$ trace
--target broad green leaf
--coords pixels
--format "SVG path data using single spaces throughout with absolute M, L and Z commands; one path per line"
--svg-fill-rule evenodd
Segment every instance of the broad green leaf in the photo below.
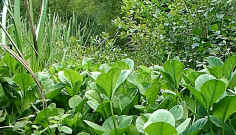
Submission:
M 67 80 L 68 79 L 72 84 L 73 85 L 74 85 L 79 82 L 79 84 L 81 84 L 83 80 L 83 77 L 77 72 L 73 70 L 69 69 L 65 69 L 64 72 L 64 74 Z
M 59 131 L 64 133 L 67 134 L 72 134 L 72 129 L 70 127 L 64 126 L 60 126 L 58 129 Z
M 224 77 L 229 80 L 234 69 L 236 65 L 236 55 L 229 57 L 225 62 L 223 71 L 224 73 Z
M 178 134 L 181 134 L 185 131 L 189 124 L 191 120 L 191 118 L 189 118 L 187 119 L 176 128 L 176 129 L 178 132 Z
M 160 84 L 159 79 L 155 79 L 153 80 L 152 81 L 151 86 L 148 86 L 150 87 L 146 89 L 145 94 L 146 97 L 149 104 L 154 104 L 157 97 L 158 92 L 159 93 L 161 86 L 161 82 Z
M 215 79 L 215 77 L 209 74 L 202 74 L 204 75 L 200 75 L 195 81 L 195 88 L 200 91 L 201 88 L 204 84 L 205 83 L 209 80 Z
M 120 85 L 126 81 L 128 77 L 131 73 L 131 70 L 122 70 L 118 79 L 116 83 L 116 85 L 113 91 L 113 95 L 117 89 L 118 89 Z
M 184 65 L 180 62 L 177 60 L 170 60 L 166 62 L 165 62 L 163 66 L 166 73 L 168 73 L 171 77 L 175 86 L 176 90 L 177 89 L 182 78 L 184 69 Z
M 143 95 L 145 95 L 145 92 L 147 88 L 149 88 L 150 85 L 152 80 L 151 79 L 151 70 L 146 67 L 142 66 L 139 66 L 137 70 L 130 75 L 129 76 L 127 80 L 132 84 L 136 86 L 139 90 L 139 92 Z
M 184 71 L 184 78 L 185 84 L 191 85 L 190 84 L 192 85 L 190 86 L 195 86 L 195 80 L 202 74 L 204 73 L 194 71 L 193 69 L 188 69 Z
M 69 99 L 69 104 L 70 108 L 75 108 L 82 102 L 82 98 L 78 95 L 76 95 L 72 97 Z
M 208 57 L 208 62 L 209 66 L 208 67 L 208 71 L 217 78 L 220 78 L 218 79 L 222 78 L 223 74 L 223 69 L 224 63 L 218 58 L 213 56 L 209 56 L 211 57 Z
M 112 116 L 106 119 L 104 123 L 103 122 L 103 127 L 109 130 L 111 132 L 108 134 L 112 134 L 116 135 L 113 133 L 118 132 L 118 134 L 121 134 L 127 131 L 127 130 L 131 125 L 133 120 L 133 116 L 127 116 L 123 115 L 121 116 L 114 116 L 114 117 Z M 119 126 L 115 129 L 114 119 L 112 118 L 115 118 L 115 122 L 117 122 L 117 126 Z
M 167 123 L 163 122 L 157 122 L 153 123 L 149 125 L 145 128 L 145 133 L 147 133 L 149 135 L 178 135 L 177 130 L 171 125 Z
M 32 77 L 30 77 L 32 76 L 26 73 L 17 73 L 14 77 L 13 81 L 20 87 L 20 89 L 25 91 L 29 89 L 34 83 L 34 81 Z
M 171 112 L 168 111 L 164 109 L 160 109 L 152 113 L 147 122 L 145 123 L 144 128 L 145 128 L 149 125 L 153 123 L 160 122 L 168 123 L 169 124 L 174 127 L 175 127 L 175 119 Z
M 188 86 L 186 86 L 191 93 L 197 100 L 199 103 L 206 107 L 207 106 L 202 94 L 200 91 L 192 87 L 187 85 Z
M 213 111 L 213 116 L 214 116 L 223 121 L 224 123 L 235 111 L 236 113 L 236 96 L 230 96 L 226 97 L 216 104 L 215 104 L 213 108 L 214 108 Z
M 58 108 L 47 108 L 43 110 L 38 113 L 36 117 L 34 122 L 36 123 L 34 124 L 40 124 L 44 126 L 45 127 L 47 126 L 49 121 L 48 118 L 54 116 L 56 116 L 64 114 L 64 109 Z
M 84 66 L 88 64 L 92 64 L 92 63 L 94 59 L 95 58 L 84 58 L 82 61 L 82 66 Z
M 0 110 L 0 123 L 4 121 L 5 121 L 7 114 L 8 113 L 2 110 Z
M 97 110 L 98 107 L 102 101 L 101 100 L 97 92 L 93 90 L 89 90 L 85 93 L 85 97 L 89 100 L 87 102 L 90 107 L 94 110 Z
M 89 135 L 91 134 L 84 132 L 80 132 L 82 133 L 78 133 L 77 135 Z
M 209 58 L 208 56 L 208 61 L 209 67 L 213 67 L 222 66 L 225 64 L 221 61 L 222 60 L 214 56 L 210 56 Z
M 134 68 L 134 61 L 132 59 L 126 58 L 128 59 L 123 59 L 122 62 L 124 62 L 128 65 L 130 70 L 133 70 Z
M 142 116 L 139 116 L 136 120 L 136 126 L 137 130 L 141 133 L 144 133 L 144 125 L 148 120 L 151 115 L 152 114 L 147 113 Z
M 201 92 L 203 97 L 205 101 L 206 103 L 207 101 L 207 105 L 206 107 L 208 108 L 220 98 L 224 93 L 226 89 L 226 85 L 223 81 L 219 80 L 212 79 L 214 80 L 210 80 L 205 83 L 201 88 Z
M 119 92 L 117 92 L 113 98 L 112 101 L 114 103 L 113 106 L 115 109 L 118 109 L 117 111 L 117 114 L 119 109 L 119 112 L 122 113 L 129 112 L 129 111 L 133 106 L 134 103 L 137 99 L 139 95 L 138 90 L 134 89 L 129 89 L 126 91 L 126 89 L 125 87 L 124 90 L 127 92 L 122 93 L 124 92 L 122 92 L 123 88 L 119 90 L 121 91 Z
M 101 126 L 89 121 L 85 120 L 84 121 L 84 122 L 94 129 L 98 134 L 101 134 L 105 132 L 108 132 L 108 130 Z
M 208 120 L 207 118 L 202 118 L 196 121 L 183 132 L 183 135 L 197 135 L 197 134 L 206 124 Z
M 236 71 L 234 71 L 231 76 L 230 80 L 229 81 L 229 88 L 234 89 L 235 86 L 236 88 Z
M 117 69 L 118 68 L 114 68 L 110 70 L 109 71 L 108 73 L 104 73 L 98 76 L 96 82 L 96 83 L 109 98 L 111 98 L 112 94 L 115 90 L 116 89 L 118 88 L 117 82 L 120 78 L 121 70 Z
M 214 24 L 210 26 L 210 30 L 215 32 L 218 31 L 218 25 L 216 24 Z
M 181 119 L 183 117 L 184 111 L 182 105 L 177 105 L 175 106 L 169 110 L 173 115 L 176 121 Z
M 71 83 L 71 87 L 73 90 L 73 92 L 66 91 L 71 95 L 77 94 L 80 89 L 81 86 L 83 81 L 83 77 L 77 72 L 73 70 L 69 69 L 65 69 L 64 71 L 64 75 L 67 80 Z

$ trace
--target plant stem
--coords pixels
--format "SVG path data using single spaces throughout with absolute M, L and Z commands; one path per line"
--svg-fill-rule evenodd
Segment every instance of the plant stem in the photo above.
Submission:
M 112 117 L 114 125 L 115 131 L 115 135 L 117 135 L 118 122 L 117 121 L 115 117 L 113 107 L 112 100 L 110 98 L 110 107 L 112 115 Z

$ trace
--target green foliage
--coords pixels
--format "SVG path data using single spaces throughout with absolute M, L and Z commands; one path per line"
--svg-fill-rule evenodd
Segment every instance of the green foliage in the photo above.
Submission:
M 13 51 L 18 51 L 18 47 L 22 54 L 21 58 L 27 59 L 24 64 L 28 64 L 37 72 L 36 77 L 41 85 L 48 106 L 45 107 L 32 76 L 22 68 L 20 63 L 3 50 L 0 57 L 0 134 L 27 134 L 37 135 L 41 134 L 60 135 L 66 134 L 89 135 L 183 135 L 210 134 L 236 134 L 235 98 L 236 94 L 236 56 L 231 54 L 235 49 L 235 18 L 233 14 L 235 10 L 235 1 L 226 0 L 208 1 L 201 0 L 197 1 L 171 0 L 162 1 L 154 0 L 150 1 L 134 0 L 112 0 L 72 0 L 68 1 L 62 0 L 55 0 L 29 1 L 28 17 L 24 14 L 23 1 L 15 0 L 8 5 L 8 15 L 13 16 L 3 20 L 7 25 L 7 32 L 16 44 L 14 48 L 8 47 Z M 3 34 L 2 39 L 3 43 L 6 35 Z M 91 55 L 94 58 L 83 58 Z M 37 6 L 42 6 L 40 12 Z M 135 66 L 134 61 L 140 65 Z
M 201 0 L 197 1 L 192 0 L 186 1 L 182 0 L 166 1 L 161 1 L 155 0 L 151 1 L 133 0 L 123 0 L 123 3 L 121 7 L 121 13 L 120 17 L 116 18 L 114 22 L 118 29 L 119 30 L 117 44 L 126 50 L 128 55 L 136 61 L 147 64 L 151 63 L 158 64 L 163 62 L 170 58 L 176 57 L 177 56 L 188 65 L 194 67 L 197 65 L 202 67 L 201 61 L 206 57 L 210 55 L 216 55 L 224 57 L 235 51 L 235 43 L 234 36 L 236 32 L 235 29 L 235 16 L 230 14 L 236 10 L 235 1 L 226 0 L 208 1 Z
M 135 70 L 134 63 L 131 59 L 126 59 L 112 63 L 98 64 L 94 63 L 92 59 L 84 59 L 81 63 L 77 64 L 64 65 L 60 64 L 50 66 L 50 68 L 38 73 L 37 76 L 43 86 L 49 106 L 43 110 L 42 105 L 42 101 L 38 100 L 37 93 L 32 91 L 35 87 L 31 77 L 26 73 L 22 73 L 14 68 L 14 72 L 8 67 L 12 66 L 4 59 L 8 58 L 7 55 L 1 61 L 3 67 L 7 67 L 7 70 L 0 70 L 0 81 L 1 85 L 0 90 L 0 124 L 2 127 L 11 126 L 7 129 L 3 129 L 0 133 L 41 134 L 81 134 L 120 135 L 141 134 L 154 135 L 158 134 L 163 135 L 178 135 L 213 134 L 218 133 L 223 134 L 235 134 L 235 128 L 232 123 L 235 118 L 235 91 L 230 84 L 231 78 L 227 79 L 222 74 L 226 71 L 221 71 L 222 76 L 218 76 L 207 70 L 217 67 L 224 67 L 234 56 L 229 57 L 225 63 L 216 57 L 208 57 L 209 65 L 205 65 L 205 70 L 195 71 L 192 69 L 184 69 L 184 65 L 177 60 L 170 60 L 166 62 L 161 66 L 155 65 L 150 67 L 140 66 Z M 233 76 L 235 72 L 234 67 L 230 66 L 230 72 Z M 169 86 L 172 82 L 174 85 L 173 89 Z M 169 76 L 167 80 L 166 76 Z

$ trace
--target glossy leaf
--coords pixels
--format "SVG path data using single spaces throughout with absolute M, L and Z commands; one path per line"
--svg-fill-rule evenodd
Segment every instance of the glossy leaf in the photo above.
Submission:
M 236 96 L 229 96 L 227 97 L 226 97 L 216 104 L 214 105 L 213 114 L 216 117 L 222 121 L 225 122 L 230 116 L 231 115 L 235 112 L 236 112 Z
M 76 95 L 72 97 L 69 99 L 69 104 L 70 108 L 75 108 L 82 102 L 82 98 L 78 95 Z
M 200 75 L 195 81 L 195 88 L 198 90 L 202 89 L 201 88 L 204 84 L 205 83 L 209 80 L 215 79 L 215 77 L 209 74 L 202 74 L 204 75 Z
M 145 123 L 144 128 L 145 128 L 149 125 L 153 123 L 160 122 L 168 123 L 170 125 L 174 127 L 175 127 L 175 119 L 173 115 L 168 111 L 164 109 L 160 109 L 152 113 L 147 122 Z
M 229 88 L 234 89 L 235 86 L 236 88 L 236 71 L 234 71 L 231 76 L 230 80 L 229 81 Z
M 66 126 L 62 126 L 58 128 L 59 131 L 64 133 L 67 134 L 72 134 L 72 129 Z
M 196 121 L 183 132 L 183 135 L 197 135 L 197 134 L 206 124 L 208 120 L 207 118 L 204 118 L 200 119 Z
M 185 131 L 189 124 L 191 120 L 191 118 L 189 118 L 187 119 L 176 128 L 176 129 L 178 132 L 178 134 L 181 134 Z
M 236 55 L 229 57 L 225 62 L 223 70 L 225 78 L 228 79 L 230 79 L 232 73 L 236 65 Z
M 26 73 L 17 73 L 14 77 L 13 81 L 20 87 L 20 89 L 25 91 L 29 89 L 34 83 L 34 81 L 32 77 L 30 77 L 32 76 Z
M 104 73 L 98 76 L 97 81 L 96 79 L 96 83 L 101 89 L 104 93 L 105 94 L 110 98 L 112 95 L 112 94 L 115 90 L 116 89 L 118 88 L 117 82 L 120 78 L 119 79 L 121 72 L 121 70 L 114 68 L 115 69 L 111 69 L 108 73 Z
M 101 134 L 108 131 L 107 129 L 106 129 L 102 126 L 96 124 L 92 122 L 85 120 L 84 121 L 85 123 L 91 127 L 99 134 Z
M 173 115 L 176 121 L 181 119 L 183 117 L 184 111 L 182 105 L 177 105 L 175 106 L 169 110 Z
M 165 62 L 163 66 L 165 71 L 171 78 L 171 79 L 173 82 L 175 86 L 175 88 L 178 88 L 179 84 L 180 80 L 181 81 L 183 74 L 184 69 L 184 65 L 180 62 L 177 60 L 170 60 L 166 62 Z
M 153 123 L 149 125 L 145 128 L 145 133 L 147 133 L 149 135 L 178 135 L 178 134 L 175 128 L 171 125 L 167 123 L 163 122 L 155 122 L 157 123 Z

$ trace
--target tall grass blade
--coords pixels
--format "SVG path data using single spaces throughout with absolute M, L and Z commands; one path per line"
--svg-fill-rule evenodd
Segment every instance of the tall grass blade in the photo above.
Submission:
M 21 25 L 20 8 L 20 0 L 15 0 L 14 5 L 14 16 L 13 18 L 15 23 L 14 27 L 15 25 L 16 35 L 16 42 L 18 47 L 21 52 L 22 50 L 22 42 L 21 33 L 19 32 L 23 31 L 20 29 L 22 28 Z
M 44 32 L 44 25 L 46 21 L 47 11 L 48 0 L 43 0 L 42 2 L 41 13 L 37 28 L 36 33 L 36 39 L 39 45 L 41 44 L 39 43 L 42 43 Z
M 8 4 L 8 0 L 4 0 L 3 2 L 4 4 L 2 14 L 2 26 L 5 30 L 6 28 L 7 14 Z M 3 29 L 2 32 L 2 43 L 5 44 L 6 44 L 6 35 Z

